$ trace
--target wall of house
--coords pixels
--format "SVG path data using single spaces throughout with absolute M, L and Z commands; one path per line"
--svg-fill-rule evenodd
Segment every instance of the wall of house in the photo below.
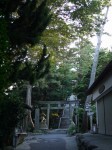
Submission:
M 97 101 L 97 105 L 98 119 L 98 133 L 102 134 L 111 135 L 112 135 L 112 91 L 110 92 L 106 95 Z
M 105 134 L 105 126 L 104 113 L 104 103 L 103 99 L 100 99 L 97 104 L 97 108 L 98 118 L 98 132 L 101 134 Z
M 112 74 L 111 70 L 105 78 L 105 75 L 103 80 L 101 80 L 101 81 L 94 89 L 92 93 L 93 93 L 93 100 L 96 100 L 97 102 L 97 117 L 98 123 L 97 121 L 98 127 L 98 133 L 101 134 L 112 135 Z
M 94 89 L 93 94 L 93 100 L 97 99 L 97 98 L 111 87 L 112 87 L 112 74 L 110 74 L 104 79 L 103 79 L 101 83 Z M 100 94 L 99 90 L 102 88 L 103 88 L 104 85 L 104 89 Z

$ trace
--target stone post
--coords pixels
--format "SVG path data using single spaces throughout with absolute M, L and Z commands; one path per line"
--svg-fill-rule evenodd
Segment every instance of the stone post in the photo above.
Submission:
M 49 130 L 49 121 L 50 109 L 50 104 L 48 104 L 47 107 L 47 124 Z
M 61 104 L 58 104 L 59 109 L 61 106 Z
M 39 108 L 36 108 L 35 111 L 35 130 L 38 130 L 39 128 Z
M 70 124 L 72 121 L 72 105 L 73 104 L 69 103 L 69 107 L 70 119 Z
M 93 115 L 90 115 L 90 131 L 92 131 L 93 123 Z

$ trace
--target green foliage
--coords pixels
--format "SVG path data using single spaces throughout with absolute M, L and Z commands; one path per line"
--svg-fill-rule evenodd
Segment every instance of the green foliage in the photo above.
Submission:
M 84 106 L 85 101 L 87 94 L 86 96 L 86 91 L 87 93 L 90 77 L 91 68 L 92 62 L 92 53 L 88 54 L 90 53 L 87 54 L 87 52 L 85 56 L 83 54 L 82 57 L 83 55 L 83 59 L 80 60 L 79 67 L 79 73 L 77 72 L 78 74 L 77 79 L 77 83 L 74 90 L 78 95 L 78 98 L 82 100 L 81 101 L 80 103 Z M 100 54 L 99 55 L 99 59 L 97 68 L 96 79 L 98 76 L 105 67 L 109 62 L 112 58 L 111 52 L 108 52 L 108 50 L 101 50 Z M 85 51 L 86 52 L 83 48 L 83 52 L 82 55 L 84 52 Z
M 1 14 L 0 21 L 0 34 L 1 32 L 0 39 L 0 67 L 0 82 L 1 82 L 0 86 L 1 90 L 2 88 L 6 88 L 15 82 L 17 82 L 21 66 L 24 64 L 28 50 L 31 46 L 39 42 L 41 36 L 43 32 L 47 26 L 50 21 L 51 16 L 50 11 L 46 4 L 46 0 L 45 0 L 40 3 L 39 4 L 36 0 L 30 1 L 17 1 L 9 0 L 11 1 L 5 0 L 7 1 L 0 1 L 0 12 L 1 10 L 0 16 Z M 38 68 L 38 73 L 39 75 L 40 73 L 43 77 L 42 72 L 40 67 L 40 70 Z M 28 62 L 30 67 L 28 68 L 31 68 L 31 64 L 32 63 Z M 46 63 L 46 68 L 48 68 L 48 63 Z M 41 65 L 42 67 L 42 62 L 45 59 L 41 60 Z M 37 68 L 33 70 L 33 74 L 35 74 L 34 72 Z M 29 80 L 33 80 L 31 76 Z M 47 69 L 45 69 L 46 71 L 47 73 Z M 4 78 L 2 77 L 4 74 Z
M 82 121 L 83 123 L 83 118 L 84 108 L 80 107 L 80 104 L 79 107 L 74 109 L 73 116 L 73 118 L 74 124 L 75 122 L 77 125 L 76 132 L 83 132 L 83 126 Z M 76 123 L 76 119 L 77 117 L 77 123 Z
M 7 0 L 5 1 L 0 2 L 0 8 L 3 13 L 3 14 L 7 21 L 8 25 L 8 36 L 9 36 L 12 47 L 16 46 L 16 48 L 18 44 L 18 47 L 28 44 L 34 44 L 38 42 L 42 33 L 45 29 L 49 22 L 51 17 L 51 15 L 49 15 L 50 10 L 49 9 L 46 5 L 46 0 L 45 0 L 40 3 L 39 3 L 35 0 L 31 1 L 27 1 L 23 2 L 10 0 L 10 1 Z
M 11 65 L 10 59 L 7 52 L 9 45 L 9 39 L 7 33 L 7 24 L 4 18 L 0 17 L 0 91 L 2 91 L 10 81 L 7 81 L 7 79 L 10 73 L 10 71 L 9 71 L 11 67 L 10 65 Z M 1 16 L 3 14 L 1 13 L 0 13 Z
M 79 132 L 83 132 L 83 127 L 82 122 L 83 124 L 83 118 L 84 108 L 80 108 L 79 106 L 78 110 L 77 115 L 78 113 L 78 122 L 79 120 L 78 124 L 79 128 Z
M 75 126 L 74 122 L 72 122 L 69 127 L 67 131 L 68 135 L 74 135 L 76 132 L 76 124 Z
M 91 0 L 93 1 L 89 0 L 87 1 L 83 0 L 73 1 L 75 0 L 70 0 L 73 4 L 74 2 L 74 11 L 72 11 L 71 16 L 73 19 L 74 20 L 78 21 L 78 25 L 79 23 L 78 27 L 76 23 L 76 29 L 77 29 L 79 33 L 80 30 L 80 33 L 84 35 L 85 34 L 89 34 L 94 31 L 99 29 L 100 27 L 99 23 L 100 25 L 102 22 L 102 20 L 98 18 L 99 14 L 100 14 L 102 17 L 101 12 L 104 8 L 105 7 L 111 4 L 110 3 L 110 2 L 106 0 L 101 0 L 103 1 L 97 0 L 98 1 L 94 0 Z
M 59 51 L 60 49 L 64 49 L 64 47 L 68 45 L 72 40 L 74 40 L 73 34 L 73 30 L 61 19 L 55 14 L 52 15 L 54 16 L 52 16 L 50 24 L 49 24 L 47 29 L 45 30 L 41 39 L 41 41 L 42 41 L 49 47 L 50 53 L 55 50 L 55 51 Z
M 105 50 L 101 50 L 99 54 L 98 66 L 97 66 L 96 79 L 98 76 L 103 70 L 106 66 L 112 59 L 112 52 L 104 49 Z
M 55 65 L 53 65 L 55 66 L 51 65 L 50 71 L 46 76 L 44 79 L 38 80 L 38 81 L 35 88 L 34 88 L 32 92 L 33 99 L 35 102 L 35 104 L 37 100 L 44 100 L 48 101 L 52 100 L 53 101 L 62 100 L 66 100 L 68 96 L 72 93 L 73 87 L 75 85 L 72 85 L 72 80 L 74 80 L 74 72 L 71 72 L 70 69 L 69 65 L 63 63 L 58 69 Z
M 12 92 L 7 92 L 7 94 L 4 94 L 4 95 L 0 101 L 0 121 L 1 119 L 0 128 L 0 140 L 2 145 L 0 145 L 1 146 L 6 145 L 10 145 L 12 141 L 12 138 L 14 131 L 15 128 L 18 124 L 23 118 L 25 114 L 24 111 L 25 111 L 24 106 L 24 105 L 23 101 L 19 95 L 19 94 L 16 90 L 14 93 L 14 91 Z
M 41 2 L 35 0 L 29 1 L 20 1 L 7 0 L 3 1 L 0 1 L 0 9 L 1 13 L 0 22 L 0 94 L 0 116 L 4 122 L 0 124 L 1 131 L 1 135 L 5 137 L 6 133 L 11 132 L 21 117 L 21 112 L 23 107 L 19 99 L 18 95 L 13 96 L 9 95 L 4 95 L 3 90 L 7 89 L 11 84 L 20 82 L 24 81 L 28 81 L 32 84 L 38 79 L 37 87 L 36 91 L 38 95 L 34 94 L 36 100 L 65 100 L 71 93 L 74 90 L 78 96 L 82 101 L 85 99 L 86 91 L 88 86 L 92 54 L 92 46 L 88 41 L 83 38 L 80 43 L 81 44 L 77 43 L 76 48 L 71 50 L 67 49 L 67 45 L 73 38 L 76 39 L 83 36 L 93 30 L 98 24 L 95 24 L 96 14 L 100 13 L 100 10 L 103 8 L 104 4 L 100 5 L 100 1 L 96 2 L 96 1 L 70 1 L 74 3 L 76 9 L 71 12 L 71 10 L 64 7 L 65 0 L 48 1 L 44 0 Z M 47 55 L 46 47 L 41 51 L 38 46 L 32 57 L 30 57 L 31 46 L 32 46 L 39 42 L 39 41 L 48 45 L 50 56 L 51 66 L 50 73 L 43 79 L 44 75 L 49 72 L 49 63 Z M 76 22 L 76 24 L 72 26 L 67 25 L 64 21 L 64 17 L 62 17 L 63 14 Z M 73 85 L 72 80 L 76 80 L 78 85 Z M 10 118 L 6 117 L 7 120 L 4 119 L 3 114 L 10 116 Z M 52 21 L 49 7 L 51 10 L 53 14 Z M 73 67 L 76 71 L 74 72 L 70 71 Z M 15 122 L 11 120 L 13 117 L 14 114 Z M 10 130 L 9 132 L 8 123 L 10 126 Z M 103 68 L 99 66 L 100 70 Z M 51 23 L 49 25 L 50 19 Z M 47 26 L 47 30 L 45 30 Z M 36 58 L 36 54 L 38 54 Z M 10 106 L 8 109 L 8 105 Z M 9 114 L 6 112 L 10 112 Z M 6 125 L 5 120 L 7 123 Z
M 50 65 L 49 62 L 49 55 L 47 55 L 47 49 L 45 45 L 44 46 L 44 47 L 40 56 L 41 57 L 36 60 L 35 61 L 35 62 L 30 59 L 33 59 L 29 57 L 30 60 L 27 59 L 25 60 L 24 61 L 19 67 L 18 70 L 15 71 L 16 70 L 12 70 L 14 71 L 12 75 L 10 78 L 13 82 L 22 81 L 20 80 L 27 81 L 31 84 L 33 85 L 35 81 L 41 78 L 43 78 L 43 76 L 49 72 Z
M 93 49 L 94 49 L 92 44 L 86 39 L 82 38 L 78 43 L 75 44 L 79 45 L 75 49 L 77 55 L 73 57 L 75 58 L 74 61 L 75 65 L 74 65 L 76 69 L 75 76 L 76 83 L 75 84 L 74 91 L 78 97 L 78 99 L 81 99 L 80 104 L 82 104 L 82 108 L 84 105 L 86 96 L 86 92 L 88 88 L 89 81 L 90 75 L 91 65 L 92 65 Z
M 111 2 L 107 0 L 88 0 L 89 1 L 83 0 L 75 0 L 77 1 L 71 0 L 60 0 L 62 1 L 56 0 L 54 4 L 54 0 L 48 0 L 48 4 L 52 9 L 52 10 L 58 17 L 60 19 L 64 20 L 66 22 L 70 22 L 67 24 L 71 24 L 71 28 L 73 28 L 75 37 L 74 39 L 78 38 L 79 37 L 84 37 L 84 35 L 90 35 L 94 34 L 95 30 L 98 30 L 103 22 L 102 20 L 103 18 L 102 10 L 107 6 L 109 6 Z M 77 38 L 76 36 L 77 33 Z
M 77 47 L 73 49 L 65 49 L 65 51 L 54 52 L 51 56 L 50 59 L 50 71 L 47 76 L 39 81 L 38 79 L 37 88 L 34 88 L 33 97 L 33 101 L 35 99 L 42 100 L 65 100 L 73 92 L 75 92 L 82 101 L 83 104 L 85 100 L 84 94 L 86 97 L 86 91 L 88 87 L 89 77 L 89 73 L 87 77 L 86 74 L 90 68 L 92 61 L 93 46 L 92 45 L 87 39 L 82 39 L 80 43 L 77 43 Z M 87 85 L 86 89 L 85 86 L 85 85 Z M 71 70 L 74 69 L 74 71 Z M 81 81 L 85 80 L 84 81 L 84 82 Z M 80 49 L 79 47 L 80 44 Z M 79 86 L 80 84 L 80 88 Z

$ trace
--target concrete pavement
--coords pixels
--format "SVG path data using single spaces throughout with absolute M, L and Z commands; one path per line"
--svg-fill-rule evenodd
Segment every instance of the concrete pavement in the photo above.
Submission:
M 50 131 L 49 134 L 40 134 L 42 135 L 35 134 L 31 134 L 26 137 L 23 143 L 17 146 L 16 150 L 58 150 L 56 149 L 61 150 L 112 150 L 112 136 L 109 136 L 97 134 L 86 133 L 82 134 L 77 134 L 76 136 L 72 136 L 70 137 L 65 134 L 64 130 L 60 132 L 60 134 L 59 135 L 58 130 L 52 130 L 54 131 Z
M 33 134 L 29 135 L 25 138 L 24 142 L 16 147 L 16 150 L 58 150 L 56 149 L 61 150 L 77 150 L 76 139 L 75 141 L 75 136 L 73 136 L 69 137 L 67 134 L 63 133 L 64 134 L 60 133 L 61 134 L 53 132 L 52 133 L 37 135 L 39 134 Z
M 86 134 L 77 134 L 76 139 L 78 147 L 79 150 L 112 150 L 112 136 L 109 136 L 98 134 L 84 133 Z

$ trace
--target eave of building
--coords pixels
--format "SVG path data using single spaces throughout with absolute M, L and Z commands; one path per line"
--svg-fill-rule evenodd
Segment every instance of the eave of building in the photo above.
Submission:
M 109 62 L 109 63 L 101 73 L 95 81 L 90 87 L 87 92 L 87 96 L 88 95 L 92 94 L 92 92 L 96 86 L 100 83 L 101 83 L 102 80 L 110 74 L 111 71 L 112 73 L 112 61 Z

